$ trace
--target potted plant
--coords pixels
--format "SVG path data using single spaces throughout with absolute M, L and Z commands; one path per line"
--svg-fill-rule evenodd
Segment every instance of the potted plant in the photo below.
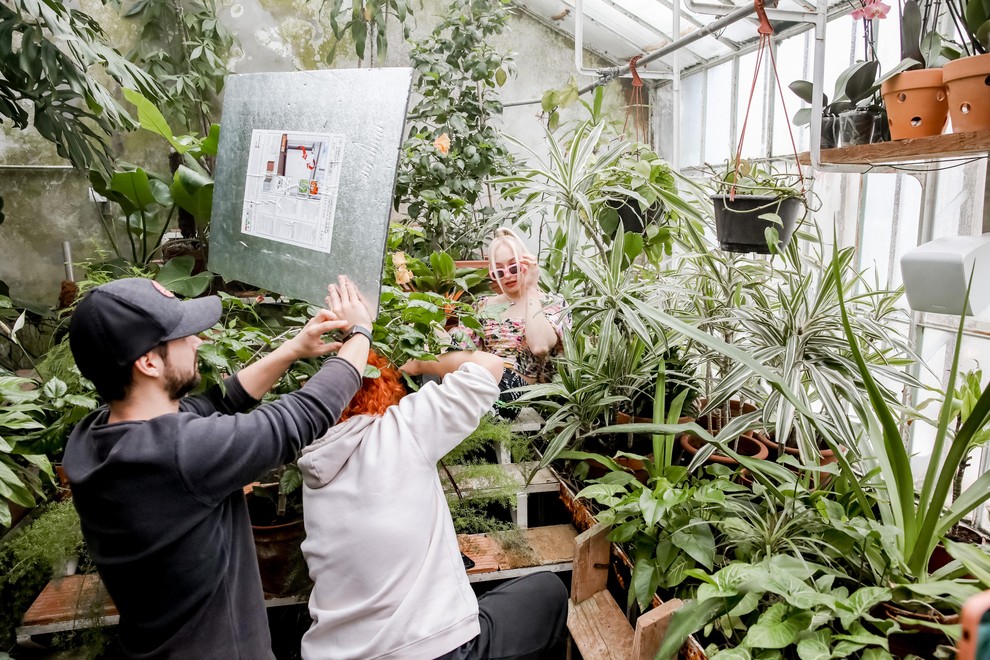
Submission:
M 715 225 L 721 249 L 733 252 L 773 253 L 787 246 L 797 224 L 799 210 L 807 208 L 804 192 L 797 187 L 799 181 L 796 175 L 775 172 L 770 166 L 762 167 L 748 161 L 728 162 L 723 172 L 715 176 L 712 182 L 715 193 L 710 196 L 714 206 Z
M 982 0 L 954 0 L 949 3 L 950 11 L 963 38 L 962 45 L 966 56 L 946 63 L 943 67 L 943 80 L 946 88 L 953 133 L 990 129 L 990 104 L 987 97 L 987 78 L 990 73 L 990 58 L 987 54 L 990 47 L 990 7 Z
M 247 501 L 263 590 L 267 593 L 279 596 L 295 594 L 305 590 L 311 583 L 301 549 L 301 544 L 306 535 L 303 521 L 301 493 L 302 478 L 299 468 L 293 463 L 279 468 L 264 479 L 264 483 L 258 482 L 246 486 L 244 490 Z
M 905 0 L 901 9 L 901 61 L 913 60 L 909 68 L 882 83 L 881 90 L 889 121 L 891 138 L 895 140 L 940 135 L 944 130 L 948 115 L 948 107 L 942 72 L 938 67 L 942 60 L 942 39 L 934 29 L 939 16 L 938 5 L 930 0 L 925 0 L 923 9 L 916 0 Z
M 837 76 L 832 102 L 823 94 L 822 110 L 821 148 L 826 149 L 881 141 L 885 131 L 877 130 L 883 111 L 878 94 L 880 86 L 878 60 L 857 61 Z M 812 83 L 803 79 L 791 83 L 789 87 L 799 98 L 810 104 L 813 100 Z M 798 109 L 792 121 L 797 126 L 809 125 L 811 119 L 811 107 Z

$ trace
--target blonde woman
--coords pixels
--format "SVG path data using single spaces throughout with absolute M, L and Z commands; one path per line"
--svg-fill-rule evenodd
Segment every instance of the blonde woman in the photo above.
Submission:
M 519 236 L 509 228 L 499 228 L 489 247 L 489 275 L 497 294 L 479 298 L 475 306 L 481 318 L 483 332 L 480 336 L 466 328 L 459 326 L 471 339 L 476 347 L 499 356 L 503 361 L 505 371 L 500 383 L 501 401 L 507 404 L 520 396 L 506 391 L 528 384 L 549 381 L 553 373 L 549 358 L 560 349 L 563 329 L 571 323 L 561 295 L 541 291 L 539 287 L 539 267 L 536 257 L 528 251 Z M 515 417 L 513 413 L 500 409 L 503 416 Z M 462 341 L 457 348 L 466 348 Z

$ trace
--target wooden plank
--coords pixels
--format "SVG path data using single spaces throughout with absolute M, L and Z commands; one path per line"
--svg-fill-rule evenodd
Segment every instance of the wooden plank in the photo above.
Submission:
M 673 615 L 684 603 L 678 599 L 672 599 L 640 616 L 636 623 L 631 660 L 653 660 L 665 636 Z
M 600 591 L 580 603 L 569 601 L 567 628 L 583 658 L 590 660 L 627 660 L 631 657 L 633 642 L 633 629 L 612 597 L 607 591 Z
M 61 578 L 48 583 L 25 614 L 16 634 L 20 637 L 100 626 L 116 625 L 119 620 L 118 612 L 97 574 L 79 574 Z M 265 594 L 265 607 L 274 607 L 308 603 L 308 593 L 289 596 L 274 596 Z
M 605 589 L 609 571 L 609 560 L 610 544 L 606 538 L 610 527 L 599 523 L 577 536 L 574 543 L 574 567 L 571 588 L 571 600 L 579 604 L 596 593 Z
M 820 162 L 830 164 L 878 164 L 968 156 L 976 156 L 990 151 L 990 130 L 962 133 L 951 133 L 930 137 L 909 139 L 832 149 L 822 149 Z M 797 156 L 801 164 L 810 164 L 810 152 L 803 152 Z
M 520 530 L 523 543 L 507 547 L 495 537 L 484 534 L 458 535 L 460 550 L 475 562 L 475 566 L 466 572 L 472 581 L 483 581 L 495 579 L 507 579 L 542 570 L 560 571 L 569 569 L 572 561 L 576 530 L 568 523 Z

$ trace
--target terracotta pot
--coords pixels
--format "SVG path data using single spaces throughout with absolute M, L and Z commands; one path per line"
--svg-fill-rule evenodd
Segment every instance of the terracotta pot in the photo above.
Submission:
M 957 133 L 990 129 L 990 53 L 957 59 L 946 64 L 943 69 L 943 79 L 947 93 L 949 113 L 952 123 L 952 132 Z
M 768 446 L 771 458 L 777 458 L 784 454 L 790 455 L 800 459 L 800 450 L 796 447 L 792 447 L 776 443 L 774 433 L 768 434 L 759 434 L 758 439 Z M 831 449 L 825 449 L 819 448 L 820 464 L 825 465 L 835 463 L 836 459 L 834 453 Z
M 485 259 L 480 260 L 455 260 L 454 262 L 455 268 L 460 269 L 466 268 L 481 269 L 489 269 L 490 265 L 489 261 Z
M 948 116 L 948 104 L 941 69 L 923 69 L 914 71 L 906 71 L 882 83 L 881 90 L 887 112 L 892 140 L 933 136 L 941 134 L 945 128 Z
M 735 451 L 741 455 L 751 457 L 758 460 L 766 459 L 769 454 L 767 447 L 750 434 L 739 436 L 738 445 Z M 684 451 L 693 456 L 706 444 L 704 440 L 690 434 L 682 434 L 677 440 Z M 737 461 L 716 451 L 708 458 L 707 462 L 713 462 L 731 466 L 738 465 Z
M 904 632 L 891 633 L 888 637 L 889 649 L 892 655 L 901 658 L 909 656 L 927 658 L 935 657 L 935 651 L 939 645 L 951 646 L 952 642 L 946 634 L 931 624 L 944 625 L 954 625 L 959 623 L 960 617 L 954 614 L 948 615 L 940 613 L 922 614 L 903 609 L 889 602 L 880 604 L 880 613 L 888 618 L 901 620 L 900 625 Z
M 652 417 L 648 417 L 632 416 L 624 412 L 618 411 L 616 413 L 616 424 L 621 425 L 635 423 L 652 424 L 653 420 Z M 679 424 L 694 422 L 696 418 L 683 416 L 678 419 Z
M 268 526 L 252 526 L 263 591 L 278 596 L 299 593 L 310 584 L 307 568 L 300 546 L 306 535 L 302 519 L 283 524 Z

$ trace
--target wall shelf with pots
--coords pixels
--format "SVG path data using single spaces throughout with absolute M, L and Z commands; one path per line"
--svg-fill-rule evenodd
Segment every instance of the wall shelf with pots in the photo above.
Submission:
M 913 138 L 839 148 L 821 150 L 821 163 L 840 165 L 870 165 L 977 156 L 990 152 L 990 130 L 960 133 L 947 133 L 930 137 Z M 797 156 L 802 164 L 810 163 L 810 152 L 803 152 Z

